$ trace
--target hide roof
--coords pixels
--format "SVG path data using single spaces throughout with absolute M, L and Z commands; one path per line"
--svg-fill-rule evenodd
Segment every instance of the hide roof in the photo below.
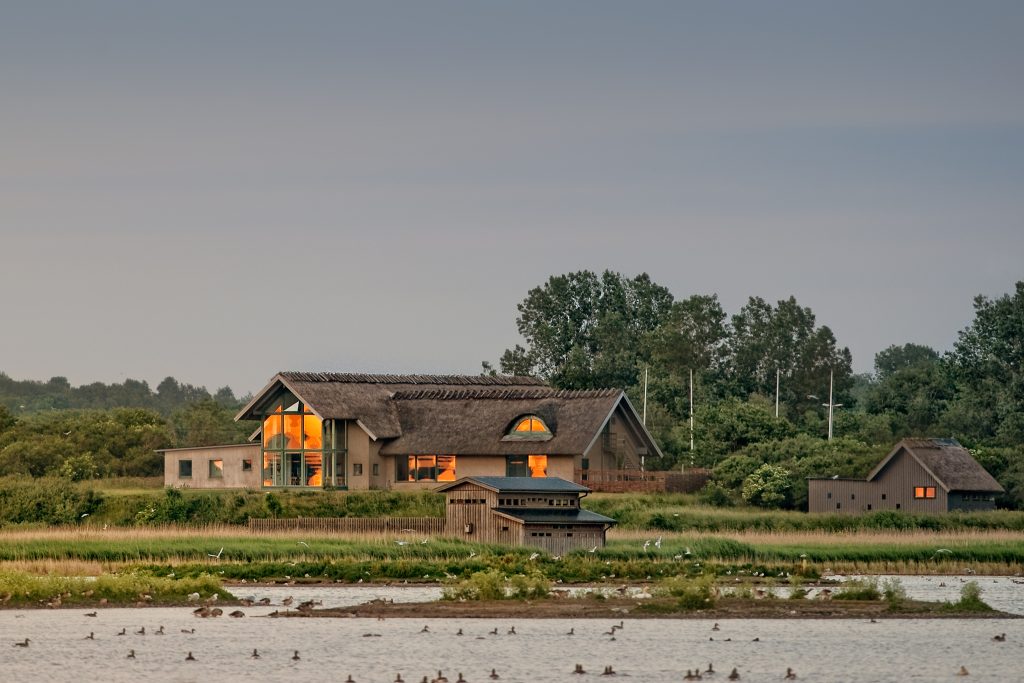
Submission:
M 588 493 L 590 489 L 574 482 L 555 477 L 538 478 L 524 477 L 480 476 L 462 477 L 456 481 L 438 487 L 434 491 L 443 492 L 467 484 L 475 484 L 499 493 L 506 493 L 510 492 L 519 493 Z
M 874 480 L 901 451 L 905 451 L 932 475 L 946 491 L 993 492 L 1004 492 L 1003 488 L 974 458 L 969 452 L 953 439 L 903 439 L 874 469 L 867 477 L 868 481 Z

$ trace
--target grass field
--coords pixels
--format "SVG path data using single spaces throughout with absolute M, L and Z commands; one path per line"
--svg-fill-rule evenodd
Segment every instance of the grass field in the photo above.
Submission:
M 291 533 L 250 535 L 233 526 L 213 526 L 202 528 L 30 529 L 0 531 L 0 567 L 38 574 L 95 575 L 100 572 L 140 571 L 153 576 L 200 576 L 208 573 L 225 579 L 272 580 L 388 581 L 397 580 L 443 582 L 493 568 L 508 574 L 537 574 L 563 582 L 641 581 L 679 575 L 747 576 L 762 574 L 769 579 L 788 573 L 813 578 L 825 573 L 945 574 L 973 571 L 979 574 L 1016 574 L 1024 570 L 1024 540 L 1019 533 L 1004 531 L 914 532 L 862 532 L 842 534 L 811 532 L 662 533 L 660 537 L 648 532 L 617 530 L 610 533 L 608 546 L 595 552 L 578 551 L 558 559 L 543 553 L 531 561 L 533 549 L 480 545 L 453 539 L 410 535 L 313 537 Z

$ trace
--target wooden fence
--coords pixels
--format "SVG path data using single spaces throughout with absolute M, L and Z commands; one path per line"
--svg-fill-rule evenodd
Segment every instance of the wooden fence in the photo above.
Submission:
M 264 518 L 248 518 L 249 531 L 256 533 L 264 533 L 292 531 L 345 534 L 391 534 L 412 533 L 434 535 L 444 534 L 446 519 L 433 517 L 388 517 L 372 518 L 350 517 L 299 517 L 270 519 Z
M 575 470 L 575 481 L 597 492 L 640 492 L 645 493 L 668 492 L 695 492 L 706 484 L 710 476 L 710 471 L 705 469 L 691 468 L 682 473 L 676 472 L 628 470 Z

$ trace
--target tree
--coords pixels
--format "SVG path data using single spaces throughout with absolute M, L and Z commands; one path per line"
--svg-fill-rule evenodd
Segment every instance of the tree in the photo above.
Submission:
M 744 481 L 742 489 L 742 497 L 746 502 L 763 507 L 786 507 L 790 500 L 792 491 L 792 485 L 789 472 L 782 467 L 766 464 L 761 466 Z
M 975 317 L 970 326 L 960 332 L 957 343 L 946 359 L 957 390 L 957 397 L 943 421 L 954 433 L 969 440 L 989 441 L 997 445 L 1014 445 L 1024 441 L 1024 281 L 1017 282 L 1013 296 L 1007 294 L 994 300 L 980 295 L 974 299 Z
M 931 347 L 910 343 L 900 346 L 892 345 L 886 349 L 877 353 L 874 362 L 876 376 L 879 380 L 883 380 L 899 371 L 922 366 L 928 366 L 936 364 L 940 361 L 940 355 Z
M 177 444 L 181 447 L 212 445 L 225 445 L 244 442 L 252 428 L 250 424 L 236 422 L 233 415 L 234 410 L 223 406 L 213 398 L 189 404 L 173 413 L 170 420 Z
M 637 383 L 644 338 L 658 328 L 670 310 L 673 298 L 667 289 L 656 284 L 645 273 L 631 279 L 607 270 L 600 276 L 588 270 L 551 277 L 543 286 L 532 289 L 518 307 L 517 327 L 528 347 L 517 346 L 504 352 L 500 363 L 502 372 L 512 374 L 538 374 L 560 388 L 627 387 Z
M 809 308 L 799 306 L 794 297 L 780 301 L 773 307 L 760 297 L 751 297 L 746 305 L 733 317 L 729 345 L 730 352 L 729 375 L 730 390 L 741 399 L 756 393 L 774 397 L 777 371 L 781 372 L 780 394 L 782 404 L 790 416 L 796 416 L 827 398 L 830 372 L 834 381 L 834 400 L 840 401 L 851 384 L 852 358 L 848 348 L 839 348 L 832 332 L 827 326 L 817 327 L 814 314 Z

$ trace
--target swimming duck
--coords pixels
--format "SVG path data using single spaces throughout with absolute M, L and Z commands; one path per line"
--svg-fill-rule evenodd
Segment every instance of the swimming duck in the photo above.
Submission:
M 585 674 L 586 672 L 583 668 L 581 664 L 577 663 L 573 672 L 571 673 L 576 674 Z
M 783 677 L 787 680 L 793 680 L 797 678 L 797 676 L 793 670 L 789 667 L 787 667 L 787 671 L 785 677 Z
M 196 661 L 196 659 L 193 655 L 191 651 L 189 651 L 185 659 L 185 661 Z
M 965 676 L 969 675 L 969 673 L 965 666 L 961 666 L 960 670 L 958 671 L 956 675 L 961 676 Z
M 1007 634 L 1004 633 L 993 636 L 992 640 L 996 642 L 1005 642 L 1006 640 L 1006 635 Z
M 132 651 L 131 649 L 126 657 L 128 659 L 135 659 L 135 652 L 132 648 Z
M 500 677 L 496 672 L 496 671 L 493 667 L 492 670 L 489 676 L 492 680 L 496 680 L 500 678 Z
M 740 679 L 740 675 L 737 669 L 737 668 L 734 667 L 728 677 L 729 680 L 738 680 Z
M 301 659 L 299 655 L 299 651 L 295 650 L 292 658 L 290 658 L 294 661 L 297 661 Z
M 15 648 L 16 647 L 25 647 L 25 648 L 29 647 L 30 639 L 26 637 L 23 642 L 18 642 L 14 643 Z
M 126 628 L 122 628 L 122 630 L 118 633 L 114 635 L 118 636 L 125 636 L 126 634 Z
M 84 639 L 95 640 L 94 633 L 92 632 L 90 632 L 88 636 L 84 637 Z

